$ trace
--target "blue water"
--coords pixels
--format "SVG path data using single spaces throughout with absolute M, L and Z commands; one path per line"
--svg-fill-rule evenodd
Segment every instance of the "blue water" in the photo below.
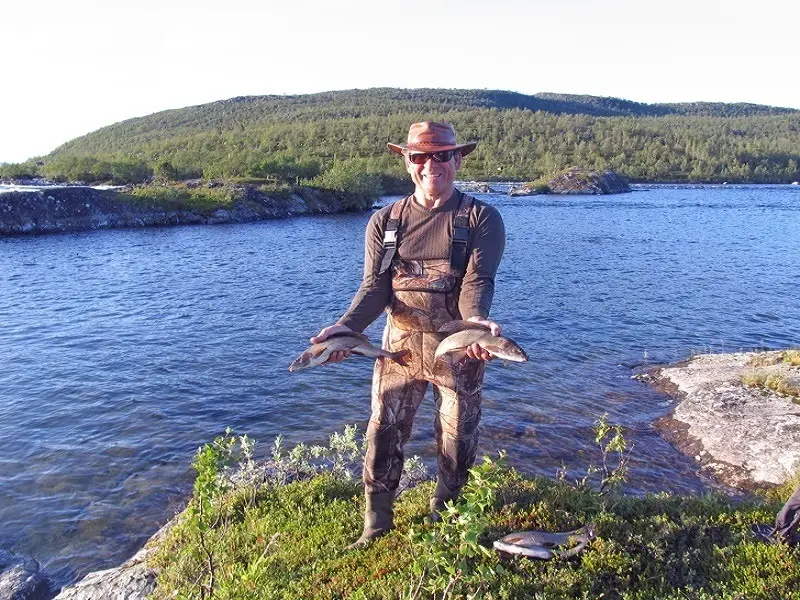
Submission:
M 229 225 L 128 230 L 0 239 L 0 546 L 36 557 L 60 585 L 124 560 L 185 503 L 193 478 L 189 467 L 194 450 L 229 426 L 258 440 L 264 456 L 276 434 L 284 434 L 288 443 L 321 442 L 350 422 L 364 426 L 368 417 L 371 362 L 357 357 L 340 365 L 289 374 L 287 365 L 307 344 L 307 338 L 345 310 L 360 279 L 364 227 L 369 213 Z M 517 198 L 478 194 L 502 211 L 509 239 L 498 279 L 493 315 L 532 357 L 527 365 L 491 363 L 486 377 L 482 451 L 507 450 L 511 464 L 526 472 L 551 476 L 562 466 L 578 477 L 594 458 L 591 424 L 604 412 L 626 428 L 635 445 L 629 491 L 701 492 L 710 484 L 699 478 L 694 464 L 657 436 L 650 423 L 670 410 L 671 400 L 631 378 L 634 366 L 677 361 L 697 352 L 786 347 L 800 344 L 800 189 L 794 186 L 647 187 L 627 195 Z M 408 453 L 433 456 L 432 412 L 428 401 L 418 418 Z M 381 322 L 366 331 L 377 342 Z

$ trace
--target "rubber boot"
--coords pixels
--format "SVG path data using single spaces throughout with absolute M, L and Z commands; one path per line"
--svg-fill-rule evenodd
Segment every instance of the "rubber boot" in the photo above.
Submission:
M 449 501 L 455 501 L 460 493 L 460 488 L 452 490 L 445 485 L 441 480 L 437 478 L 437 483 L 433 494 L 429 502 L 430 513 L 429 516 L 429 521 L 433 523 L 441 521 L 442 517 L 440 513 L 445 509 L 445 504 Z
M 373 540 L 389 532 L 393 527 L 393 511 L 394 491 L 371 493 L 365 493 L 366 505 L 364 523 L 364 528 L 360 538 L 355 542 L 346 548 L 351 549 L 362 547 L 366 545 Z

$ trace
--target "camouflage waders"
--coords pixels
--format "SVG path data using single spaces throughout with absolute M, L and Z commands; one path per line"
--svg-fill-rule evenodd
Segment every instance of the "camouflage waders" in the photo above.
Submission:
M 437 486 L 431 501 L 432 510 L 441 508 L 446 500 L 455 498 L 465 483 L 476 456 L 484 365 L 484 361 L 465 358 L 454 362 L 449 354 L 434 362 L 434 351 L 444 335 L 436 332 L 441 325 L 461 317 L 458 311 L 458 296 L 463 270 L 453 266 L 450 260 L 405 261 L 397 257 L 391 261 L 393 294 L 382 345 L 390 351 L 409 350 L 408 364 L 404 366 L 387 360 L 376 360 L 372 389 L 372 415 L 367 429 L 368 447 L 363 476 L 367 495 L 394 492 L 399 484 L 404 462 L 404 446 L 410 437 L 414 416 L 423 399 L 428 383 L 432 384 L 436 403 L 435 431 L 438 456 Z M 467 196 L 459 206 L 454 237 L 463 237 L 466 247 L 466 234 L 458 231 L 458 223 L 466 223 L 473 202 Z M 390 218 L 399 221 L 406 200 L 394 203 Z
M 779 539 L 792 543 L 796 543 L 800 542 L 800 485 L 793 493 L 776 516 L 774 536 Z

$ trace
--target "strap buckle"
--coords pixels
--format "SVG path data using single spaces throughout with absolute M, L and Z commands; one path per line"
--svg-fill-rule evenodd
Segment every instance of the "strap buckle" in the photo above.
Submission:
M 466 246 L 468 241 L 469 233 L 469 229 L 464 227 L 455 227 L 453 232 L 452 243 L 454 245 L 462 246 Z
M 392 247 L 396 246 L 397 236 L 397 229 L 386 229 L 384 233 L 384 238 L 383 243 L 384 247 Z

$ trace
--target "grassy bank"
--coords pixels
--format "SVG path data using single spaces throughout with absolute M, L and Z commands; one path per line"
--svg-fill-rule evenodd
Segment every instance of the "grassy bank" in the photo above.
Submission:
M 693 497 L 662 495 L 631 497 L 618 494 L 611 485 L 600 490 L 595 477 L 554 480 L 524 477 L 497 460 L 486 460 L 472 471 L 470 483 L 459 502 L 435 525 L 426 521 L 430 481 L 402 492 L 396 503 L 396 529 L 364 549 L 348 551 L 344 548 L 360 534 L 363 506 L 361 487 L 350 468 L 359 461 L 352 429 L 349 436 L 332 439 L 331 448 L 296 448 L 282 458 L 277 452 L 268 470 L 255 469 L 245 443 L 245 468 L 238 471 L 238 483 L 225 476 L 224 463 L 236 453 L 237 438 L 224 437 L 200 450 L 194 465 L 198 472 L 193 499 L 151 561 L 160 573 L 155 598 L 251 598 L 322 599 L 345 598 L 500 598 L 755 599 L 800 598 L 800 550 L 781 545 L 764 545 L 753 540 L 748 531 L 753 522 L 771 522 L 783 499 L 792 491 L 788 485 L 764 500 L 737 502 L 716 494 Z M 513 531 L 536 529 L 564 532 L 589 522 L 595 524 L 597 536 L 583 553 L 571 560 L 534 561 L 499 557 L 491 548 L 491 541 Z
M 257 205 L 266 202 L 275 201 L 282 202 L 291 200 L 293 195 L 308 200 L 318 200 L 324 197 L 335 198 L 343 209 L 362 210 L 370 207 L 383 191 L 379 181 L 373 177 L 361 176 L 356 173 L 349 173 L 338 180 L 330 179 L 308 182 L 306 186 L 247 178 L 224 180 L 196 180 L 185 182 L 157 182 L 135 186 L 123 196 L 135 204 L 154 206 L 168 210 L 184 210 L 207 215 L 219 209 L 231 210 L 236 204 L 249 203 Z
M 800 404 L 800 389 L 798 373 L 796 368 L 800 366 L 800 349 L 790 349 L 777 353 L 757 356 L 750 361 L 750 365 L 754 370 L 744 374 L 741 382 L 750 387 L 759 388 L 773 391 L 790 398 L 796 403 Z M 788 368 L 788 372 L 777 372 L 764 369 L 777 365 L 782 365 Z

